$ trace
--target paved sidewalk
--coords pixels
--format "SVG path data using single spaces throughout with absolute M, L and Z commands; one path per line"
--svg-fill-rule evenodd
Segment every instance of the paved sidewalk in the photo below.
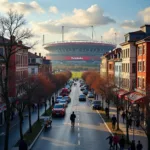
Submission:
M 19 118 L 17 115 L 11 123 L 9 139 L 9 148 L 10 150 L 19 139 L 20 138 L 19 129 Z M 4 138 L 5 140 L 3 133 L 5 133 L 5 125 L 4 125 L 0 127 L 0 150 L 3 150 L 4 148 Z M 28 119 L 28 115 L 27 114 L 29 113 L 26 111 L 25 110 L 24 115 L 26 115 L 27 117 L 24 117 L 23 128 L 23 133 L 25 133 L 29 128 Z M 32 118 L 31 116 L 32 122 L 33 125 L 36 122 L 37 118 L 37 111 L 33 111 L 35 112 L 32 112 Z M 40 115 L 42 115 L 44 113 L 45 109 L 44 104 L 40 109 Z M 49 107 L 49 103 L 47 103 L 47 110 Z
M 143 145 L 143 150 L 147 150 L 148 149 L 147 146 L 148 143 L 147 138 L 145 133 L 140 126 L 138 129 L 135 125 L 134 127 L 134 131 L 132 126 L 132 129 L 129 129 L 129 138 L 131 142 L 133 139 L 134 139 L 137 145 L 138 140 L 140 140 Z M 119 120 L 120 124 L 119 124 L 120 126 L 120 128 L 123 132 L 125 136 L 126 134 L 126 123 L 123 123 L 122 116 L 121 118 L 122 111 L 121 111 L 119 116 L 120 116 Z M 110 117 L 111 117 L 115 114 L 117 117 L 116 113 L 116 109 L 115 105 L 111 104 L 110 105 Z M 101 98 L 99 95 L 98 99 L 100 100 Z M 104 104 L 104 107 L 108 105 Z

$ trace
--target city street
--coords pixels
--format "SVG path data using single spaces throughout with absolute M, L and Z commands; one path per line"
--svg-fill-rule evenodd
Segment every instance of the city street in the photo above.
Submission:
M 65 118 L 53 118 L 52 128 L 42 132 L 42 133 L 36 142 L 33 148 L 31 149 L 36 150 L 45 150 L 49 149 L 56 150 L 86 150 L 103 150 L 108 149 L 108 142 L 106 138 L 109 134 L 108 130 L 107 129 L 103 123 L 98 113 L 97 112 L 92 110 L 88 101 L 87 99 L 87 102 L 79 102 L 78 98 L 80 93 L 81 93 L 79 86 L 79 82 L 78 85 L 72 87 L 72 91 L 70 95 L 72 100 L 67 109 Z M 71 128 L 70 121 L 70 114 L 74 111 L 76 115 L 76 120 L 75 129 Z

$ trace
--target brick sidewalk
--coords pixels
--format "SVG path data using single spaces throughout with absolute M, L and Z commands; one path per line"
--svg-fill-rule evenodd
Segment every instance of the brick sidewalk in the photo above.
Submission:
M 132 126 L 132 129 L 129 129 L 129 138 L 131 142 L 133 139 L 134 139 L 137 145 L 138 140 L 140 140 L 143 145 L 143 150 L 147 150 L 148 149 L 147 146 L 147 142 L 148 144 L 147 138 L 145 132 L 139 127 L 138 129 L 135 125 L 134 127 L 134 131 Z M 126 135 L 126 124 L 125 122 L 124 124 L 121 116 L 122 112 L 120 112 L 119 119 L 120 124 L 119 125 L 121 130 L 123 131 L 124 135 Z M 116 114 L 116 107 L 112 104 L 110 104 L 110 117 L 112 117 L 114 115 L 118 116 Z M 99 95 L 98 99 L 100 100 L 101 98 Z M 107 104 L 104 104 L 104 109 L 106 105 Z

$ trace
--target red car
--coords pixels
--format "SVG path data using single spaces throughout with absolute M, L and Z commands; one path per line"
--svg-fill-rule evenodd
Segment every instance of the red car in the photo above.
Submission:
M 65 104 L 55 104 L 52 110 L 52 116 L 65 116 L 66 110 L 65 106 L 63 105 Z

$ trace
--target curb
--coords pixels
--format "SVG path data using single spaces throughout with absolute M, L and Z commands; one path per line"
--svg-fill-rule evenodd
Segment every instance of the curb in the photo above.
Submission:
M 32 150 L 31 149 L 39 137 L 42 132 L 44 128 L 44 125 L 42 128 L 32 143 L 28 148 L 28 150 Z
M 113 135 L 114 137 L 114 135 L 111 131 L 107 124 L 97 109 L 96 111 L 99 115 L 107 129 L 108 129 L 109 133 Z M 118 143 L 118 147 L 120 150 L 120 145 Z

